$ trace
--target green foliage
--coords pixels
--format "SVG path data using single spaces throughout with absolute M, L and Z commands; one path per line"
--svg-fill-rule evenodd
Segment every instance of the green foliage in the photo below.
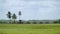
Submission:
M 11 13 L 12 12 L 8 11 L 7 16 L 10 20 L 9 24 L 10 22 L 11 24 Z
M 60 18 L 58 22 L 60 25 Z
M 40 24 L 43 24 L 43 22 L 40 22 Z
M 57 24 L 59 22 L 55 21 L 54 20 L 54 24 Z
M 7 22 L 1 21 L 0 20 L 0 24 L 7 24 Z
M 44 22 L 47 24 L 49 24 L 49 22 Z
M 21 11 L 19 11 L 19 15 L 21 15 Z
M 8 11 L 7 16 L 9 18 L 11 18 L 11 12 Z
M 29 20 L 27 23 L 26 21 L 26 24 L 30 24 Z
M 12 19 L 16 19 L 17 17 L 15 13 L 14 13 L 12 17 Z
M 21 11 L 19 11 L 19 21 L 20 19 Z
M 33 24 L 37 24 L 37 22 L 33 22 Z
M 12 17 L 13 20 L 14 18 L 14 22 L 15 24 L 15 20 L 17 17 L 15 14 L 15 12 Z

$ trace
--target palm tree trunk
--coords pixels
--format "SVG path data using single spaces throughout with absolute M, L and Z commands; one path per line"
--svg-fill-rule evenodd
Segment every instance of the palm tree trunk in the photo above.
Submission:
M 15 18 L 14 20 L 14 25 L 15 23 Z
M 12 24 L 11 17 L 10 19 L 10 23 Z
M 8 19 L 10 19 L 9 22 L 11 25 L 11 18 Z
M 20 14 L 19 16 L 19 21 L 20 19 Z

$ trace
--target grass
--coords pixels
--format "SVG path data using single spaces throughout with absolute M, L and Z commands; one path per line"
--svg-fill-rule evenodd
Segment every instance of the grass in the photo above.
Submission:
M 0 24 L 0 34 L 60 34 L 60 24 Z

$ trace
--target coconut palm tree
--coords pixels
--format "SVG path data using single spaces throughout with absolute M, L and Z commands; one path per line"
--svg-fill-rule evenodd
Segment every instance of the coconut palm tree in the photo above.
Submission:
M 21 11 L 19 11 L 19 21 L 20 19 Z
M 10 22 L 11 24 L 11 13 L 12 12 L 8 11 L 7 16 L 10 20 L 9 24 Z

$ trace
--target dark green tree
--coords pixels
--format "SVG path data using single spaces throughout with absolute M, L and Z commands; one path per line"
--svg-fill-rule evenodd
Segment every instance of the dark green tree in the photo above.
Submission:
M 14 21 L 15 24 L 15 20 L 17 19 L 17 17 L 15 13 L 12 15 L 12 18 Z
M 11 24 L 11 13 L 12 12 L 8 11 L 7 16 L 10 20 L 9 24 L 10 22 Z
M 28 20 L 26 24 L 30 24 L 30 22 Z
M 58 21 L 59 25 L 60 23 L 60 18 Z
M 54 21 L 54 24 L 57 24 L 58 22 L 59 21 Z
M 45 22 L 45 24 L 49 24 L 49 22 Z
M 20 19 L 21 11 L 19 11 L 19 21 Z
M 43 22 L 40 22 L 40 24 L 43 24 Z
M 38 24 L 35 22 L 33 22 L 33 24 Z

